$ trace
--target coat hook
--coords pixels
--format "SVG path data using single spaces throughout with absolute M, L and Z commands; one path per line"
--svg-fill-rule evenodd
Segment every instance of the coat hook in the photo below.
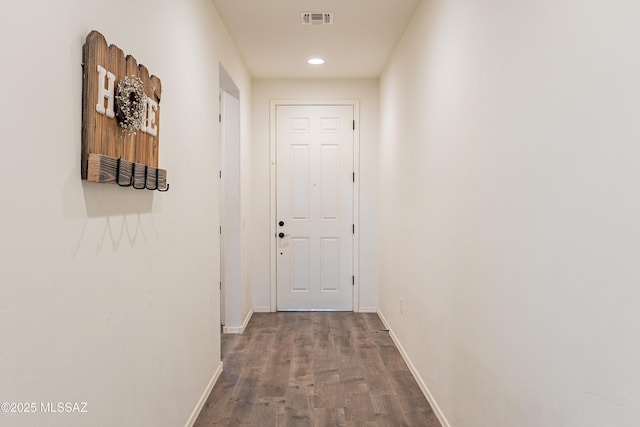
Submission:
M 166 187 L 164 189 L 160 189 L 159 186 L 159 169 L 156 169 L 156 189 L 160 192 L 165 192 L 169 191 L 169 185 L 170 184 L 166 183 Z
M 135 186 L 135 174 L 136 164 L 134 161 L 132 168 L 132 184 L 133 188 L 138 189 L 145 189 L 146 187 L 147 174 L 148 168 L 146 164 L 145 166 L 144 179 L 143 187 L 139 187 Z
M 118 158 L 117 161 L 116 178 L 116 182 L 119 186 L 124 187 L 128 187 L 133 185 L 133 172 L 131 177 L 128 184 L 122 184 L 120 183 L 121 167 L 121 158 Z
M 145 187 L 148 191 L 149 190 L 153 191 L 158 189 L 158 170 L 156 167 L 156 184 L 155 188 L 149 188 L 147 185 L 146 187 L 147 177 L 145 179 Z

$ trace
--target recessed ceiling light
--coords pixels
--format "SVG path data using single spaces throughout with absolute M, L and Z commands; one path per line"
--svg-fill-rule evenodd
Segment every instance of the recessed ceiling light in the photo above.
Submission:
M 312 65 L 321 65 L 325 63 L 325 60 L 324 60 L 320 58 L 312 58 L 307 61 L 307 62 Z

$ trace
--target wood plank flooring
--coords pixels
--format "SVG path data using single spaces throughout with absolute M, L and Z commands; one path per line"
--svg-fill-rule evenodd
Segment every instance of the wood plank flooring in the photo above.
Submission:
M 219 426 L 293 427 L 380 426 L 440 427 L 440 424 L 377 315 L 357 313 L 282 312 L 280 313 L 255 313 L 243 335 L 222 335 L 222 355 L 224 369 L 194 427 Z

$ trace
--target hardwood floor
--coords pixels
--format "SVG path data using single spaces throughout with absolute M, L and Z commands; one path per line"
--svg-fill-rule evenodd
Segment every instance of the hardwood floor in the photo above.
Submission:
M 222 355 L 224 369 L 195 424 L 199 427 L 219 425 L 236 427 L 253 426 L 259 427 L 320 426 L 411 426 L 440 427 L 438 421 L 379 318 L 376 314 L 307 312 L 303 313 L 255 313 L 243 335 L 222 335 Z

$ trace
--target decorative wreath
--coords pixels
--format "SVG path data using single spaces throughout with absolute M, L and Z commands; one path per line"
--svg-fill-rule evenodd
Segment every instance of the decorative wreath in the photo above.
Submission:
M 115 97 L 116 101 L 116 117 L 120 125 L 124 131 L 131 135 L 135 135 L 137 130 L 142 129 L 145 125 L 146 119 L 145 115 L 146 97 L 143 88 L 143 84 L 140 78 L 136 77 L 126 77 L 118 82 L 118 86 L 117 93 Z

